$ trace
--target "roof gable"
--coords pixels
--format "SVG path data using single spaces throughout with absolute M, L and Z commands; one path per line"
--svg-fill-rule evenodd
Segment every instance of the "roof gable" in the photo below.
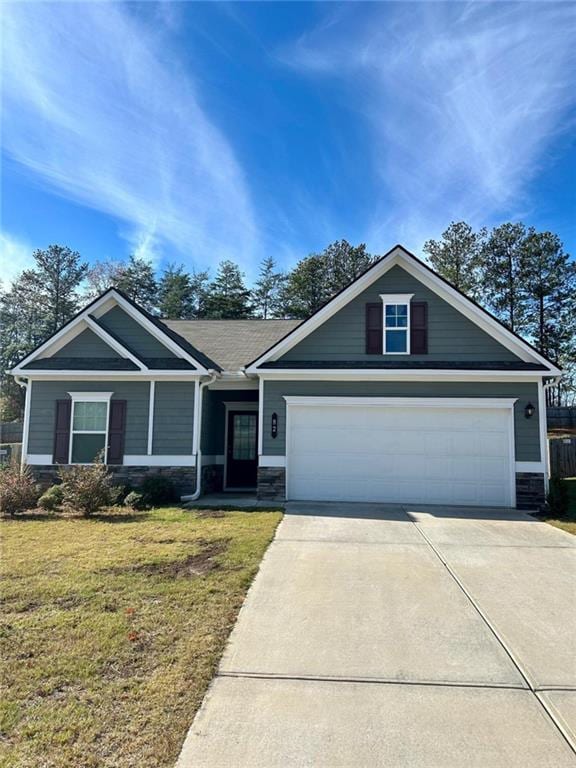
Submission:
M 104 348 L 112 348 L 115 358 L 131 362 L 130 369 L 142 372 L 161 368 L 167 370 L 193 370 L 197 373 L 206 374 L 209 368 L 216 367 L 206 356 L 193 348 L 191 344 L 144 311 L 116 289 L 109 289 L 81 311 L 58 331 L 19 362 L 11 372 L 16 375 L 25 374 L 28 369 L 57 369 L 59 363 L 53 362 L 47 363 L 45 359 L 52 358 L 67 347 L 88 329 L 104 343 Z M 78 359 L 79 355 L 63 353 L 59 358 L 62 364 L 59 369 L 64 370 L 65 361 Z M 91 359 L 102 361 L 112 357 L 108 353 L 104 354 L 100 345 L 98 354 Z M 71 348 L 78 352 L 81 339 Z M 45 361 L 38 365 L 39 360 Z
M 398 267 L 407 277 L 418 282 L 410 285 L 418 285 L 420 293 L 428 292 L 427 300 L 433 297 L 434 301 L 443 300 L 466 333 L 472 333 L 476 341 L 489 337 L 487 349 L 500 350 L 498 359 L 544 365 L 547 372 L 558 375 L 559 369 L 529 344 L 509 330 L 485 310 L 456 289 L 426 265 L 401 246 L 396 246 L 358 278 L 315 313 L 249 365 L 247 371 L 254 374 L 266 364 L 274 363 L 276 367 L 298 355 L 301 359 L 302 352 L 307 350 L 304 341 L 316 332 L 319 341 L 324 333 L 320 329 L 364 293 L 368 295 L 375 284 L 384 279 L 385 275 Z M 350 332 L 350 324 L 344 323 L 340 331 L 345 334 Z M 364 323 L 364 313 L 356 314 L 356 323 Z M 401 292 L 390 288 L 380 292 Z M 432 360 L 429 353 L 422 359 Z M 332 325 L 339 325 L 336 320 Z M 297 345 L 300 351 L 295 352 Z
M 465 316 L 451 304 L 434 292 L 402 267 L 398 263 L 376 280 L 360 294 L 346 304 L 327 320 L 279 358 L 279 362 L 286 363 L 305 360 L 322 362 L 347 360 L 361 362 L 374 361 L 375 356 L 365 352 L 365 307 L 367 303 L 382 303 L 381 294 L 413 294 L 413 302 L 424 301 L 428 303 L 428 354 L 410 354 L 410 361 L 434 362 L 441 361 L 519 361 L 518 356 Z M 398 355 L 382 354 L 377 357 L 384 361 L 399 361 Z

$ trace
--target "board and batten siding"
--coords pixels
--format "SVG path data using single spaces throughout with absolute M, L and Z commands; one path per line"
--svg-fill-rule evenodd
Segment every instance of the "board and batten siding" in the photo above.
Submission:
M 157 381 L 155 385 L 154 419 L 152 450 L 153 455 L 191 455 L 193 446 L 194 409 L 195 401 L 195 385 L 194 381 L 178 382 L 161 382 Z
M 150 391 L 150 381 L 46 381 L 34 380 L 32 389 L 28 454 L 52 455 L 54 438 L 54 428 L 57 400 L 67 398 L 70 391 L 94 392 L 113 391 L 112 399 L 122 399 L 127 401 L 125 443 L 124 455 L 144 456 L 147 452 Z M 153 440 L 153 455 L 188 455 L 192 453 L 194 409 L 194 382 L 156 382 Z
M 387 359 L 399 359 L 398 355 L 382 355 L 366 354 L 365 327 L 365 307 L 367 303 L 382 302 L 380 294 L 405 293 L 414 295 L 412 301 L 416 302 L 423 301 L 428 303 L 428 353 L 423 355 L 410 355 L 411 360 L 446 361 L 513 361 L 518 359 L 514 354 L 402 268 L 395 266 L 279 359 L 283 361 L 327 361 L 374 360 L 380 357 Z M 403 361 L 407 356 L 400 356 Z
M 86 329 L 79 334 L 67 344 L 54 353 L 53 357 L 78 358 L 116 358 L 120 355 L 90 329 Z
M 514 411 L 516 461 L 540 461 L 538 398 L 538 385 L 533 383 L 461 382 L 410 382 L 404 381 L 390 382 L 286 381 L 264 381 L 263 428 L 263 455 L 284 456 L 286 451 L 286 403 L 283 396 L 317 396 L 416 397 L 443 397 L 518 398 Z M 271 437 L 270 423 L 273 412 L 278 414 L 278 434 L 276 438 Z M 531 419 L 525 419 L 524 410 L 529 401 L 537 408 Z
M 117 306 L 111 309 L 99 318 L 99 322 L 116 336 L 138 355 L 145 358 L 166 358 L 177 357 L 171 351 L 150 334 L 121 308 Z

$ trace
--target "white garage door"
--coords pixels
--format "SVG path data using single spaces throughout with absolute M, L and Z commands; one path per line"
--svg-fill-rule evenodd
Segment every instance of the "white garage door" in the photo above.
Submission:
M 418 400 L 386 398 L 341 398 L 311 398 L 288 397 L 287 402 L 287 497 L 292 500 L 370 501 L 491 506 L 512 506 L 514 502 L 513 479 L 513 400 L 495 399 L 472 400 L 468 399 L 436 399 Z

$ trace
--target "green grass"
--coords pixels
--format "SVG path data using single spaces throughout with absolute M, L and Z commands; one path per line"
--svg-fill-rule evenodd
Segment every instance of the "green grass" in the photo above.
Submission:
M 95 520 L 31 515 L 1 522 L 4 613 L 1 631 L 3 692 L 1 699 L 2 766 L 24 768 L 139 768 L 172 766 L 216 667 L 248 587 L 281 516 L 278 512 L 201 512 L 165 508 L 139 513 L 112 512 Z
M 567 515 L 561 519 L 555 519 L 547 518 L 545 521 L 553 525 L 576 536 L 576 478 L 566 478 L 566 483 L 568 484 L 569 496 L 569 507 Z

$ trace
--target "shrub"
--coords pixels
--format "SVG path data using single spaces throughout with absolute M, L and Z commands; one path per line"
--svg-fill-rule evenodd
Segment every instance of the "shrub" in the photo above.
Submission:
M 140 491 L 144 497 L 146 503 L 150 506 L 158 506 L 171 503 L 177 501 L 178 499 L 174 486 L 170 479 L 157 475 L 148 477 L 143 482 Z
M 103 507 L 110 506 L 114 501 L 110 474 L 102 462 L 97 462 L 91 465 L 76 465 L 69 468 L 60 470 L 61 486 L 63 494 L 63 506 L 67 511 L 80 513 L 85 516 L 89 516 L 97 512 Z
M 558 518 L 564 517 L 568 513 L 569 499 L 568 483 L 562 478 L 555 476 L 551 476 L 549 483 L 549 487 L 547 499 L 548 512 Z
M 53 485 L 43 493 L 38 502 L 38 506 L 47 511 L 54 511 L 62 505 L 64 498 L 63 490 L 61 485 Z
M 25 465 L 21 466 L 16 462 L 11 462 L 0 469 L 0 510 L 13 516 L 35 507 L 39 496 L 39 488 L 34 480 L 29 467 Z
M 124 505 L 132 508 L 136 510 L 140 510 L 145 509 L 149 506 L 146 501 L 145 496 L 141 493 L 137 491 L 132 491 L 124 498 Z

